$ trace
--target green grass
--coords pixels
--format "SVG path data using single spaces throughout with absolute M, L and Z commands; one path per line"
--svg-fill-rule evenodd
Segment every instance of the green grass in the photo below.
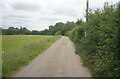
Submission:
M 3 66 L 2 70 L 3 69 L 2 73 L 3 77 L 8 77 L 12 75 L 16 72 L 22 67 L 26 65 L 34 58 L 44 51 L 50 46 L 57 40 L 61 37 L 59 36 L 48 36 L 32 35 L 3 35 L 2 40 L 3 40 L 2 43 L 3 47 L 2 45 L 3 49 L 2 47 L 3 55 Z
M 0 79 L 2 77 L 2 36 L 0 35 Z M 1 31 L 0 31 L 1 32 Z M 1 33 L 0 33 L 1 34 Z

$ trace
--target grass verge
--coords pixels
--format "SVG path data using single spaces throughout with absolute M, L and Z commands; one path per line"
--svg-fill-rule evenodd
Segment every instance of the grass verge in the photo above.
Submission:
M 22 67 L 26 65 L 34 58 L 44 51 L 50 46 L 57 40 L 61 37 L 59 36 L 41 36 L 35 35 L 37 36 L 29 35 L 31 36 L 27 35 L 13 35 L 9 36 L 9 35 L 6 36 L 7 35 L 3 36 L 3 51 L 4 51 L 3 55 L 3 59 L 2 68 L 3 66 L 2 70 L 3 68 L 2 75 L 4 77 L 8 77 L 12 75 L 16 72 Z M 23 43 L 23 41 L 25 41 L 26 39 L 26 42 Z M 12 38 L 16 38 L 16 40 L 14 39 Z M 10 39 L 7 39 L 8 38 Z M 11 40 L 13 41 L 10 41 Z M 6 49 L 7 48 L 9 49 Z

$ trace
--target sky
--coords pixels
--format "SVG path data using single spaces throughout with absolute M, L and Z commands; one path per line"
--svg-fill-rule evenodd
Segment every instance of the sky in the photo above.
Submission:
M 0 0 L 0 20 L 1 18 L 0 26 L 2 26 L 2 28 L 14 27 L 18 27 L 22 26 L 25 27 L 30 30 L 40 30 L 49 29 L 47 28 L 51 25 L 53 25 L 58 22 L 62 22 L 64 23 L 68 21 L 74 21 L 74 23 L 77 19 L 81 19 L 85 20 L 85 16 L 86 0 Z M 97 9 L 98 8 L 102 9 L 105 2 L 110 2 L 108 3 L 113 4 L 119 2 L 120 0 L 89 0 L 89 8 L 93 10 Z

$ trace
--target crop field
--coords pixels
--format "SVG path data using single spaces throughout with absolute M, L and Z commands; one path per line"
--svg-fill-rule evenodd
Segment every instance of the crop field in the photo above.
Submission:
M 34 58 L 44 51 L 56 41 L 61 37 L 59 36 L 50 36 L 34 35 L 3 35 L 2 38 L 2 58 L 3 56 L 2 61 L 3 61 L 2 66 L 2 76 L 4 77 L 8 77 L 12 75 L 16 72 L 21 68 L 26 65 Z

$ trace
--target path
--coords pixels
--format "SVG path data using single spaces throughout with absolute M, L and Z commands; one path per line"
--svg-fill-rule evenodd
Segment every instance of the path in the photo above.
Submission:
M 80 58 L 76 53 L 75 55 L 75 49 L 73 45 L 73 44 L 68 37 L 62 36 L 62 38 L 60 39 L 50 47 L 43 53 L 41 54 L 37 57 L 30 63 L 26 66 L 22 68 L 19 72 L 14 75 L 13 77 L 91 77 L 91 75 L 87 68 L 83 67 Z

